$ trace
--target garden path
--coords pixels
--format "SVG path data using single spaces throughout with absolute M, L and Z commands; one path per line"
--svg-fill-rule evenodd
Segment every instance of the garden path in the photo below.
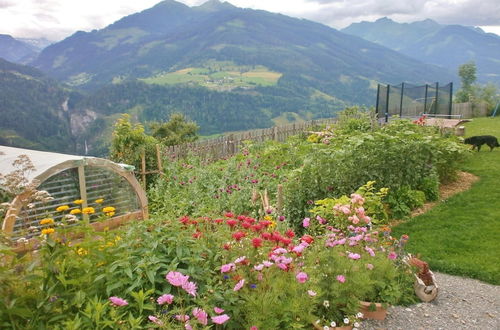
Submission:
M 486 330 L 500 329 L 500 286 L 491 285 L 477 280 L 443 274 L 435 273 L 436 281 L 440 290 L 438 296 L 432 303 L 421 303 L 407 307 L 397 306 L 389 308 L 387 317 L 384 321 L 368 320 L 362 322 L 360 329 L 367 330 L 425 330 L 438 329 L 443 330 L 454 329 L 475 329 Z

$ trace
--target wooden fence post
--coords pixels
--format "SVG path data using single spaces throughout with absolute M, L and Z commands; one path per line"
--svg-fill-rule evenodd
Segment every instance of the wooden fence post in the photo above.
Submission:
M 162 158 L 161 159 L 160 145 L 158 144 L 156 144 L 156 151 L 157 161 L 158 171 L 160 174 L 163 173 Z
M 145 151 L 144 149 L 141 153 L 141 165 L 142 169 L 141 173 L 142 177 L 143 189 L 146 190 L 146 164 Z

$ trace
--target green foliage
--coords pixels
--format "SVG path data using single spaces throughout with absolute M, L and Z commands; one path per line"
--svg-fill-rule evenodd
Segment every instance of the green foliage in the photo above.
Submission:
M 500 150 L 496 148 L 491 152 L 484 152 L 476 153 L 460 166 L 461 169 L 479 176 L 480 180 L 472 185 L 471 189 L 451 197 L 428 212 L 399 225 L 393 229 L 395 233 L 408 233 L 412 238 L 408 244 L 408 251 L 414 254 L 419 254 L 428 262 L 431 269 L 451 274 L 475 278 L 496 285 L 500 285 L 500 260 L 497 247 L 500 230 L 498 223 L 500 212 L 498 201 L 500 200 L 500 188 L 498 184 L 500 177 Z M 483 135 L 489 135 L 500 136 L 500 117 L 494 118 L 476 118 L 471 122 L 466 124 L 466 136 Z
M 472 85 L 476 80 L 476 64 L 473 62 L 469 62 L 459 66 L 458 70 L 458 74 L 460 77 L 462 85 L 462 89 L 466 92 L 470 90 L 472 86 Z
M 135 166 L 136 170 L 141 169 L 141 156 L 144 152 L 146 159 L 146 164 L 156 164 L 156 149 L 155 145 L 160 142 L 153 137 L 148 135 L 144 132 L 144 127 L 140 124 L 134 124 L 130 122 L 130 117 L 128 114 L 124 114 L 115 124 L 112 140 L 110 153 L 110 157 L 114 162 L 129 164 Z
M 445 182 L 453 179 L 466 149 L 455 137 L 443 137 L 432 127 L 421 127 L 405 120 L 397 120 L 372 132 L 353 132 L 349 135 L 333 130 L 333 132 L 326 131 L 320 138 L 321 143 L 313 143 L 303 166 L 293 171 L 290 179 L 285 185 L 285 208 L 288 218 L 300 219 L 307 215 L 305 206 L 307 202 L 331 196 L 336 197 L 350 193 L 366 182 L 373 180 L 381 187 L 388 187 L 394 198 L 392 205 L 409 201 L 406 196 L 401 202 L 396 192 L 405 185 L 412 190 L 425 190 L 428 199 L 435 199 L 437 192 L 437 180 Z M 400 215 L 407 214 L 411 207 L 406 207 Z
M 369 110 L 355 106 L 349 107 L 338 113 L 338 121 L 336 127 L 335 125 L 336 130 L 340 130 L 341 134 L 349 134 L 355 132 L 367 132 L 373 129 L 376 124 L 376 119 L 374 109 Z
M 176 145 L 188 142 L 194 142 L 198 137 L 196 133 L 199 127 L 192 121 L 187 121 L 184 115 L 177 113 L 173 113 L 170 117 L 168 122 L 164 123 L 158 123 L 154 122 L 149 125 L 152 131 L 152 136 L 154 137 L 164 145 L 167 146 Z

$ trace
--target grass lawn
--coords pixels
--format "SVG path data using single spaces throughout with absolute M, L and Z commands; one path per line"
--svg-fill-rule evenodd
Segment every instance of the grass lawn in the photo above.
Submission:
M 427 213 L 414 218 L 394 228 L 395 235 L 406 233 L 410 235 L 410 241 L 408 245 L 408 252 L 421 255 L 422 259 L 428 262 L 432 270 L 479 279 L 493 284 L 500 285 L 500 148 L 495 148 L 492 153 L 487 146 L 483 145 L 480 153 L 474 152 L 468 160 L 462 166 L 463 170 L 479 176 L 480 180 L 475 183 L 470 190 L 456 195 L 443 202 Z M 476 135 L 493 135 L 500 139 L 500 117 L 495 118 L 478 118 L 466 124 L 466 137 Z

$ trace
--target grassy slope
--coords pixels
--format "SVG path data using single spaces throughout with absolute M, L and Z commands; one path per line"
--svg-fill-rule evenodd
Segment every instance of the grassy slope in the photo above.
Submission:
M 454 196 L 439 205 L 426 214 L 416 217 L 394 229 L 396 234 L 408 233 L 410 235 L 409 252 L 421 255 L 423 259 L 429 262 L 431 269 L 457 275 L 461 275 L 479 279 L 491 283 L 500 285 L 500 252 L 499 248 L 500 238 L 500 148 L 496 148 L 493 152 L 489 152 L 489 147 L 483 146 L 481 152 L 474 152 L 464 165 L 463 169 L 480 177 L 470 190 Z M 466 136 L 490 134 L 500 138 L 500 117 L 495 118 L 476 118 L 473 122 L 466 124 Z

